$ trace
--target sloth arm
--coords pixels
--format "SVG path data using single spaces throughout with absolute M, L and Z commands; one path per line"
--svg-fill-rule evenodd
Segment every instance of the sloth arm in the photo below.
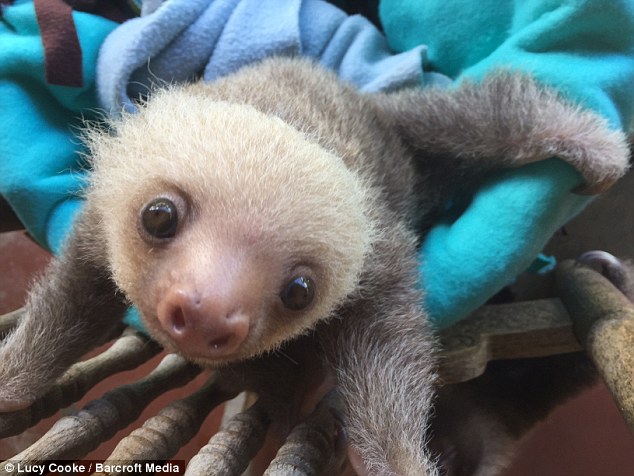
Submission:
M 110 277 L 99 238 L 89 212 L 84 212 L 75 225 L 74 231 L 58 258 L 53 261 L 32 289 L 25 307 L 25 315 L 21 318 L 17 327 L 2 343 L 0 350 L 0 411 L 12 411 L 27 407 L 39 396 L 72 364 L 84 354 L 106 341 L 116 328 L 126 307 L 125 303 Z
M 610 130 L 624 130 L 630 125 L 634 111 L 634 90 L 631 86 L 634 76 L 634 9 L 629 1 L 616 1 L 609 4 L 596 0 L 577 2 L 550 2 L 546 0 L 519 2 L 489 0 L 476 4 L 467 0 L 448 2 L 433 0 L 425 3 L 425 8 L 410 0 L 384 0 L 380 2 L 379 15 L 389 44 L 397 53 L 427 44 L 428 62 L 424 67 L 449 76 L 458 81 L 483 77 L 501 67 L 531 73 L 540 84 L 547 85 L 584 109 L 591 110 L 608 120 Z M 549 165 L 517 171 L 517 177 L 505 172 L 486 181 L 460 219 L 454 222 L 443 220 L 427 239 L 425 254 L 421 255 L 422 269 L 429 275 L 427 303 L 436 325 L 444 327 L 470 312 L 526 268 L 539 250 L 535 243 L 544 243 L 556 229 L 567 221 L 588 203 L 588 198 L 568 193 L 575 174 L 551 160 Z M 545 180 L 544 186 L 533 188 L 541 194 L 535 202 L 529 194 L 533 184 L 522 182 L 522 178 Z M 487 246 L 487 241 L 495 232 L 517 235 L 518 242 L 497 238 Z M 533 228 L 526 227 L 528 219 L 534 219 Z M 468 239 L 473 248 L 468 243 L 458 244 L 458 239 Z M 448 278 L 444 287 L 439 280 Z

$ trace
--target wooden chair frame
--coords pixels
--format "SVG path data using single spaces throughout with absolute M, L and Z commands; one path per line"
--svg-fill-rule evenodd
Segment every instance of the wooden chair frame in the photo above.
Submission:
M 567 261 L 560 264 L 556 272 L 560 298 L 485 306 L 465 320 L 440 334 L 442 349 L 438 354 L 440 380 L 447 384 L 465 381 L 481 375 L 490 360 L 535 357 L 586 350 L 608 386 L 630 430 L 634 432 L 634 306 L 606 279 L 594 270 Z M 138 418 L 142 410 L 160 394 L 191 381 L 202 370 L 171 353 L 149 374 L 136 382 L 115 388 L 88 404 L 75 415 L 60 418 L 45 435 L 32 445 L 8 460 L 25 464 L 48 460 L 77 460 Z M 161 351 L 159 346 L 131 329 L 126 329 L 107 350 L 97 356 L 74 365 L 62 376 L 51 390 L 28 409 L 0 415 L 0 438 L 19 434 L 43 419 L 83 397 L 90 388 L 110 375 L 136 367 Z M 121 440 L 106 462 L 128 463 L 151 460 L 168 460 L 198 432 L 206 416 L 216 407 L 236 396 L 224 392 L 213 372 L 206 384 L 189 396 L 171 403 Z M 271 419 L 257 402 L 238 413 L 225 411 L 227 418 L 223 426 L 187 465 L 186 475 L 242 475 L 264 440 Z M 325 465 L 340 464 L 334 457 L 337 422 L 337 399 L 330 395 L 322 401 L 310 416 L 293 430 L 267 470 L 265 475 L 322 474 Z M 0 317 L 0 336 L 5 335 L 18 321 L 23 313 L 21 309 Z M 16 470 L 10 471 L 0 462 L 0 475 L 17 474 Z M 19 221 L 1 229 L 6 231 L 17 225 Z

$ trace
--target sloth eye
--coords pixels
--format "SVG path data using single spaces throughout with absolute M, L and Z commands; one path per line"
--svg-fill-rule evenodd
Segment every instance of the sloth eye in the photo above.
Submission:
M 146 205 L 141 214 L 141 223 L 145 231 L 152 237 L 162 239 L 170 238 L 175 235 L 178 223 L 178 214 L 176 205 L 170 200 L 166 198 L 157 198 Z
M 314 296 L 315 288 L 314 282 L 310 278 L 303 276 L 297 276 L 287 283 L 280 296 L 282 301 L 286 308 L 295 311 L 306 308 L 312 301 Z

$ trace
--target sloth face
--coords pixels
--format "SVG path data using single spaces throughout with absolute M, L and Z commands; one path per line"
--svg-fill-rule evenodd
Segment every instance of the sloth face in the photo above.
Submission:
M 168 90 L 155 96 L 139 113 L 112 125 L 114 134 L 94 134 L 89 138 L 94 164 L 93 180 L 88 195 L 101 219 L 112 276 L 120 289 L 140 311 L 149 332 L 165 346 L 195 361 L 212 366 L 261 354 L 313 328 L 320 321 L 329 317 L 356 288 L 373 236 L 373 225 L 368 217 L 367 190 L 357 176 L 347 169 L 342 159 L 310 140 L 307 136 L 277 118 L 263 114 L 252 107 L 213 101 L 192 86 Z M 174 117 L 178 118 L 179 127 L 174 129 Z

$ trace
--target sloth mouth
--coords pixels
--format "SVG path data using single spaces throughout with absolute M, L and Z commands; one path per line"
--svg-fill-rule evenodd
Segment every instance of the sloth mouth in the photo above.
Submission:
M 209 363 L 225 363 L 234 361 L 242 358 L 242 341 L 237 341 L 233 335 L 229 334 L 212 339 L 204 344 L 202 343 L 192 347 L 185 345 L 180 345 L 171 339 L 171 346 L 188 358 L 198 361 L 204 360 Z
M 227 335 L 228 336 L 221 337 L 213 340 L 209 342 L 209 347 L 212 352 L 218 352 L 222 349 L 226 348 L 230 342 L 231 338 L 231 336 Z

